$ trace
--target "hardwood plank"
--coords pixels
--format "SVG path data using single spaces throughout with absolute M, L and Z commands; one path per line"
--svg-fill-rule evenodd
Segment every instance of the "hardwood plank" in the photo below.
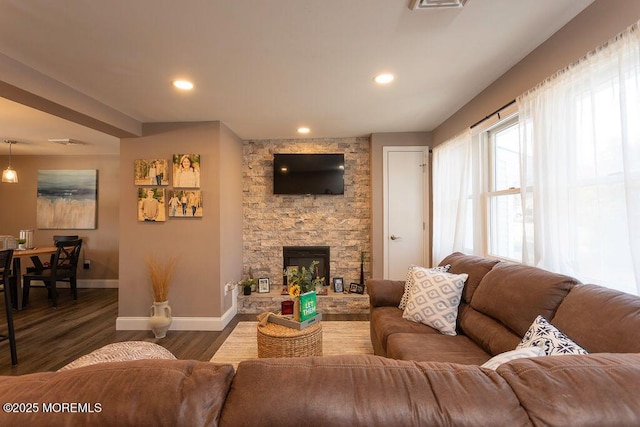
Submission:
M 8 341 L 0 342 L 0 375 L 20 375 L 45 371 L 54 371 L 81 356 L 110 343 L 137 340 L 157 343 L 168 349 L 179 359 L 189 359 L 208 361 L 228 336 L 240 320 L 257 320 L 254 314 L 237 314 L 223 331 L 169 331 L 164 339 L 156 339 L 151 331 L 115 331 L 115 324 L 118 314 L 118 289 L 78 289 L 78 301 L 73 301 L 69 289 L 59 289 L 58 309 L 52 308 L 44 288 L 32 288 L 30 295 L 30 306 L 22 310 L 13 312 L 17 343 L 18 365 L 12 368 Z M 368 314 L 325 314 L 323 320 L 368 320 Z M 6 332 L 6 317 L 3 303 L 0 312 L 0 333 Z

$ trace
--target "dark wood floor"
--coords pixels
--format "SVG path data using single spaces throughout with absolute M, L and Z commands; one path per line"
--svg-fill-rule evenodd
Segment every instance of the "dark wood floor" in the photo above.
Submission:
M 18 366 L 11 366 L 8 340 L 0 343 L 0 375 L 18 375 L 46 371 L 54 371 L 79 357 L 105 345 L 116 342 L 137 340 L 157 343 L 168 349 L 179 359 L 192 359 L 208 362 L 239 321 L 248 320 L 255 320 L 255 315 L 237 315 L 223 331 L 212 332 L 190 331 L 169 331 L 164 339 L 156 339 L 150 331 L 115 331 L 115 325 L 118 314 L 118 289 L 79 289 L 78 302 L 72 300 L 68 289 L 61 289 L 57 309 L 52 308 L 47 298 L 45 289 L 32 289 L 30 295 L 30 306 L 23 310 L 13 312 L 17 340 Z M 368 320 L 368 315 L 323 315 L 324 320 Z M 6 318 L 4 310 L 4 304 L 0 304 L 0 333 L 6 333 Z

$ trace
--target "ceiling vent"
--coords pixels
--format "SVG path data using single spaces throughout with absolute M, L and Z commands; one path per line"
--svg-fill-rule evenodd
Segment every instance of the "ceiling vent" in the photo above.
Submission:
M 427 9 L 438 8 L 459 8 L 463 7 L 468 0 L 411 0 L 409 6 L 411 10 Z
M 62 145 L 78 145 L 83 143 L 80 141 L 68 138 L 49 138 L 48 140 L 49 142 L 56 143 Z

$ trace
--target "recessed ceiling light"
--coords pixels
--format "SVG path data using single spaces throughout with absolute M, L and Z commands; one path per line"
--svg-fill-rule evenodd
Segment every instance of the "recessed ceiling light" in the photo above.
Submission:
M 194 85 L 192 82 L 185 80 L 174 80 L 172 83 L 174 87 L 175 87 L 182 90 L 189 90 L 193 89 Z
M 306 134 L 310 132 L 310 128 L 306 127 L 299 127 L 297 130 L 297 132 L 302 134 Z
M 374 77 L 374 81 L 379 84 L 387 84 L 393 81 L 395 77 L 392 74 L 388 73 L 381 73 L 383 74 L 379 74 Z

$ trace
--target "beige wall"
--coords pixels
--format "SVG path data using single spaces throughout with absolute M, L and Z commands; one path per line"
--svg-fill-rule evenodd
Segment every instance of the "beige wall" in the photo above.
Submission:
M 390 146 L 429 146 L 431 142 L 431 134 L 427 132 L 406 132 L 402 133 L 382 133 L 372 134 L 371 139 L 371 182 L 372 194 L 371 198 L 372 214 L 372 277 L 379 278 L 383 278 L 383 245 L 384 241 L 383 230 L 383 147 Z
M 145 256 L 152 255 L 161 260 L 170 255 L 177 255 L 179 259 L 169 296 L 174 318 L 173 329 L 209 329 L 214 319 L 223 315 L 231 303 L 230 297 L 224 300 L 224 282 L 239 280 L 242 260 L 240 241 L 242 235 L 241 222 L 238 218 L 241 207 L 241 141 L 219 122 L 199 122 L 193 123 L 165 123 L 144 125 L 142 137 L 122 139 L 120 156 L 121 171 L 119 186 L 121 195 L 120 214 L 120 272 L 119 323 L 124 319 L 143 319 L 149 316 L 149 308 L 152 302 L 152 292 L 145 265 Z M 133 183 L 133 164 L 135 159 L 152 158 L 169 158 L 176 153 L 196 153 L 201 155 L 201 188 L 203 200 L 203 218 L 176 218 L 156 223 L 138 222 L 137 217 L 137 188 Z
M 360 251 L 370 252 L 371 211 L 370 206 L 370 151 L 368 138 L 325 138 L 321 139 L 299 139 L 246 141 L 244 147 L 244 228 L 243 232 L 244 250 L 244 276 L 250 265 L 255 277 L 268 277 L 273 285 L 283 285 L 283 246 L 330 246 L 330 278 L 342 277 L 346 284 L 360 281 Z M 345 153 L 345 195 L 273 195 L 273 157 L 273 153 Z M 365 277 L 369 277 L 369 262 L 365 266 Z
M 535 86 L 557 71 L 571 64 L 640 19 L 640 0 L 597 0 L 550 38 L 433 131 L 433 146 L 440 144 Z
M 117 231 L 119 227 L 119 186 L 120 165 L 118 156 L 13 156 L 12 158 L 12 167 L 18 172 L 19 180 L 17 184 L 0 183 L 0 199 L 2 203 L 0 210 L 0 234 L 8 234 L 17 237 L 20 229 L 34 229 L 34 244 L 39 245 L 47 245 L 52 243 L 52 236 L 59 234 L 77 234 L 83 239 L 84 257 L 91 260 L 91 266 L 89 270 L 79 269 L 80 286 L 117 286 L 119 263 L 118 255 L 119 239 Z M 97 229 L 92 230 L 37 230 L 36 222 L 37 171 L 48 169 L 98 169 Z M 0 164 L 3 169 L 9 164 L 8 156 L 0 156 Z
M 243 250 L 242 232 L 243 226 L 243 184 L 242 180 L 243 170 L 243 141 L 224 125 L 220 124 L 220 151 L 219 176 L 220 184 L 217 188 L 220 193 L 218 200 L 221 226 L 220 235 L 220 271 L 219 278 L 221 285 L 230 281 L 237 282 L 241 277 Z M 230 291 L 225 297 L 223 285 L 219 290 L 223 303 L 223 313 L 232 306 L 232 295 Z

